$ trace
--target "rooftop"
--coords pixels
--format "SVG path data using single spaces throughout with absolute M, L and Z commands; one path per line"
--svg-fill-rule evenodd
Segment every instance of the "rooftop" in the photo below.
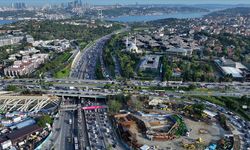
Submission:
M 165 50 L 171 52 L 185 53 L 187 52 L 187 49 L 181 48 L 172 48 Z
M 225 74 L 230 74 L 235 78 L 241 78 L 244 76 L 241 75 L 242 71 L 240 69 L 232 67 L 221 67 Z
M 6 137 L 12 141 L 16 141 L 18 139 L 22 138 L 26 136 L 42 129 L 42 128 L 37 125 L 31 125 L 33 126 L 28 126 L 21 129 L 15 131 L 9 134 L 8 133 Z
M 224 67 L 229 66 L 235 66 L 235 62 L 233 60 L 224 58 L 223 56 L 222 58 L 221 58 L 217 60 L 216 59 L 216 63 L 220 65 L 221 66 L 226 66 Z
M 148 55 L 147 57 L 146 55 L 141 65 L 141 68 L 144 69 L 157 69 L 159 64 L 159 61 L 160 57 L 156 55 Z

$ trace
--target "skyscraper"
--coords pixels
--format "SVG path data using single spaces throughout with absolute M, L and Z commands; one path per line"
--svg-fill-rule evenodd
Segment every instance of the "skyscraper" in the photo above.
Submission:
M 12 3 L 12 8 L 18 9 L 22 9 L 26 8 L 26 4 L 22 2 L 15 2 L 17 3 Z

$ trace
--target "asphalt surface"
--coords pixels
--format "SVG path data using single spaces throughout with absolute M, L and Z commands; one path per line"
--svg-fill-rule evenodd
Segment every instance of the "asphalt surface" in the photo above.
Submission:
M 56 150 L 74 150 L 74 137 L 77 137 L 78 133 L 77 118 L 77 112 L 75 111 L 61 111 L 59 114 L 59 118 L 55 121 L 55 125 L 54 126 L 53 125 L 54 135 L 52 140 L 54 141 L 53 146 Z M 75 104 L 75 101 L 72 99 L 67 99 L 66 101 L 64 98 L 62 103 L 67 104 Z M 72 122 L 70 125 L 69 121 L 71 118 Z
M 72 119 L 73 117 L 73 113 L 71 112 L 62 112 L 61 114 L 62 116 L 60 120 L 60 131 L 58 139 L 56 144 L 55 145 L 55 149 L 58 150 L 74 150 L 73 140 L 72 129 L 72 125 L 69 124 L 69 119 Z M 70 143 L 68 139 L 70 139 L 71 142 Z
M 113 149 L 120 150 L 124 150 L 124 149 L 119 143 L 115 137 L 116 137 L 115 132 L 114 134 L 113 129 L 111 123 L 108 118 L 107 113 L 107 108 L 101 108 L 103 109 L 89 110 L 84 110 L 84 112 L 83 114 L 85 117 L 86 131 L 91 149 L 95 149 L 104 150 L 108 149 L 109 145 L 113 147 Z M 93 100 L 87 99 L 86 98 L 83 102 L 82 106 L 105 106 L 104 104 Z
M 72 68 L 71 73 L 71 78 L 80 79 L 94 79 L 96 78 L 95 73 L 96 64 L 98 60 L 102 55 L 103 47 L 107 40 L 110 39 L 110 38 L 112 34 L 108 35 L 107 35 L 97 40 L 96 41 L 94 44 L 89 47 L 88 47 L 82 51 L 78 60 L 75 60 L 76 64 L 74 68 Z

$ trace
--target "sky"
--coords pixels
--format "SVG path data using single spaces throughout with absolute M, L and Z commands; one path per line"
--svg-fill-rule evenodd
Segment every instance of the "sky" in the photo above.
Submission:
M 116 3 L 123 4 L 135 4 L 136 2 L 140 4 L 250 4 L 250 0 L 82 0 L 83 2 L 87 2 L 93 4 L 101 4 L 99 5 L 108 4 L 118 4 Z M 0 0 L 0 5 L 9 5 L 13 2 L 24 2 L 28 4 L 34 5 L 45 4 L 59 3 L 72 1 L 74 0 Z

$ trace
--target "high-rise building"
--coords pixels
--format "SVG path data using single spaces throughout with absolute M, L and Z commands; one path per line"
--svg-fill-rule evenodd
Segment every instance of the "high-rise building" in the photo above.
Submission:
M 25 9 L 26 8 L 26 4 L 22 2 L 15 2 L 17 3 L 12 3 L 12 8 L 19 9 Z
M 82 0 L 79 0 L 79 6 L 83 7 L 81 6 L 83 6 Z

